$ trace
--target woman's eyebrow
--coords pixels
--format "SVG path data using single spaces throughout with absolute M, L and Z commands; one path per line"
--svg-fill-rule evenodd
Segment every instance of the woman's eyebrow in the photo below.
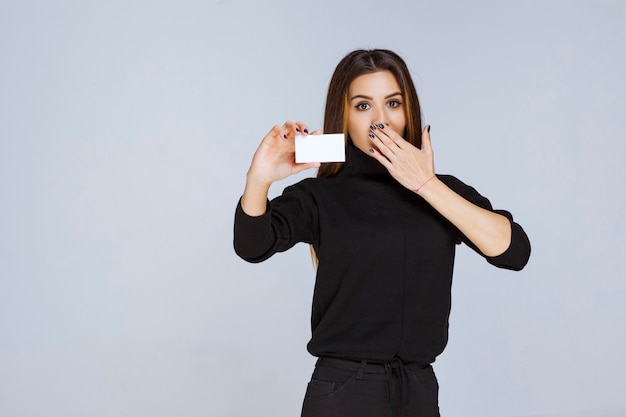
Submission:
M 360 94 L 357 94 L 350 99 L 351 101 L 358 98 L 370 100 L 373 100 L 373 97 L 368 96 Z M 398 95 L 402 95 L 402 93 L 400 92 L 395 92 L 384 97 L 385 99 L 389 99 L 390 98 Z

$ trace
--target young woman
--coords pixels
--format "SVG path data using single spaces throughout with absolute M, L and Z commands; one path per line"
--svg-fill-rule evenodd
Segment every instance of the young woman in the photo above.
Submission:
M 234 235 L 235 251 L 246 261 L 259 262 L 300 242 L 309 243 L 318 265 L 312 308 L 312 337 L 307 347 L 310 353 L 319 358 L 306 392 L 302 413 L 304 417 L 438 416 L 438 384 L 431 365 L 447 344 L 452 275 L 456 243 L 464 242 L 496 267 L 521 270 L 530 256 L 530 244 L 526 234 L 507 211 L 493 209 L 489 201 L 474 189 L 451 176 L 435 174 L 429 126 L 422 128 L 420 104 L 407 67 L 399 56 L 389 50 L 358 50 L 349 54 L 338 64 L 329 86 L 324 121 L 324 133 L 344 133 L 346 138 L 346 163 L 296 164 L 294 157 L 294 136 L 310 134 L 307 124 L 290 122 L 274 127 L 263 139 L 252 160 L 243 195 L 236 209 Z M 309 178 L 285 189 L 282 195 L 269 202 L 267 196 L 271 183 L 311 167 L 319 167 L 317 178 Z

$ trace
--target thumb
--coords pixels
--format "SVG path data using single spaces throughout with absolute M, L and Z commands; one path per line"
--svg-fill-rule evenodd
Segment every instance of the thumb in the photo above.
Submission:
M 293 172 L 294 174 L 309 169 L 314 168 L 318 168 L 322 165 L 319 163 L 297 163 L 299 164 L 295 164 Z
M 422 144 L 421 149 L 424 150 L 432 150 L 432 146 L 431 142 L 430 131 L 431 126 L 430 125 L 426 125 L 422 131 L 421 146 Z

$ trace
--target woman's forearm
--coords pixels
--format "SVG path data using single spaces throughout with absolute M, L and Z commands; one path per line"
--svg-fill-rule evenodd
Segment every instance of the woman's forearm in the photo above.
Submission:
M 511 225 L 509 219 L 497 213 L 482 208 L 470 202 L 452 190 L 437 178 L 435 178 L 419 190 L 419 195 L 441 214 L 458 228 L 485 256 L 492 257 L 497 256 L 505 252 L 511 243 Z
M 241 207 L 246 214 L 250 216 L 260 216 L 265 214 L 266 210 L 268 194 L 271 183 L 268 183 L 260 180 L 252 175 L 248 174 L 244 191 L 241 200 Z

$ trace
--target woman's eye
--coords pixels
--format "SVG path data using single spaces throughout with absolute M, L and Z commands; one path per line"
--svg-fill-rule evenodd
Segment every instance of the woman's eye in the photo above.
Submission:
M 391 100 L 388 104 L 389 106 L 393 108 L 401 106 L 401 102 L 397 100 Z
M 356 105 L 356 109 L 359 110 L 368 110 L 370 107 L 371 106 L 367 103 L 360 103 Z

